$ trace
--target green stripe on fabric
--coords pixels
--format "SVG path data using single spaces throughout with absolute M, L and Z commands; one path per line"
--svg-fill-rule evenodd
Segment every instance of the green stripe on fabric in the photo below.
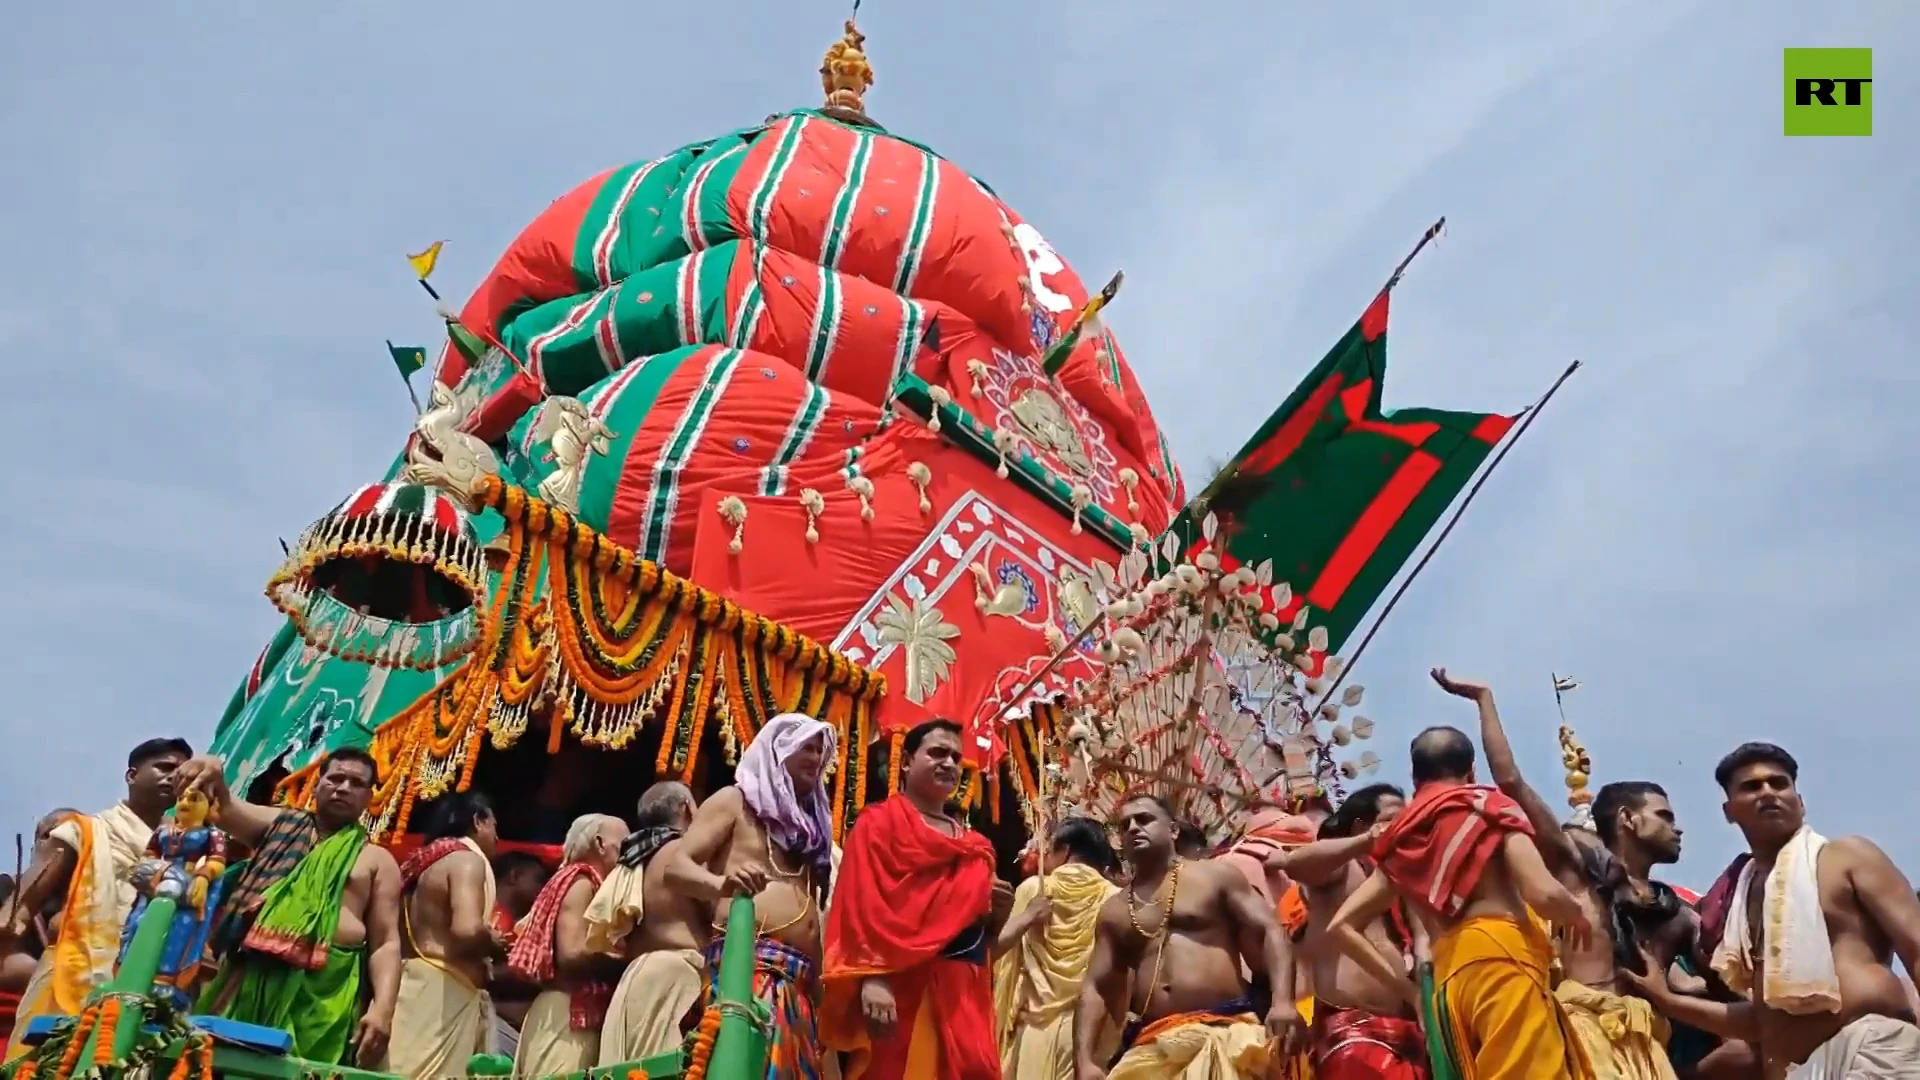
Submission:
M 846 176 L 831 212 L 820 261 L 827 268 L 836 269 L 845 250 L 850 221 L 862 190 L 873 151 L 873 138 L 863 133 L 857 135 L 849 163 Z
M 790 463 L 802 454 L 831 406 L 831 394 L 823 387 L 810 382 L 794 419 L 790 425 L 772 462 L 762 470 L 760 494 L 769 496 L 785 494 Z
M 906 244 L 902 252 L 892 290 L 902 295 L 911 295 L 911 289 L 923 260 L 936 209 L 939 177 L 939 159 L 930 152 L 924 152 L 921 182 L 917 193 Z
M 601 274 L 607 251 L 617 243 L 623 221 L 621 212 L 632 197 L 637 183 L 656 163 L 650 162 L 634 162 L 613 171 L 596 193 L 575 236 L 572 265 L 578 289 L 586 290 L 611 284 L 611 280 Z
M 658 562 L 664 557 L 679 493 L 679 474 L 737 368 L 741 354 L 740 350 L 724 349 L 709 362 L 704 381 L 687 405 L 654 466 L 641 533 L 639 554 L 645 559 Z
M 782 182 L 801 143 L 807 119 L 802 116 L 784 130 L 769 159 L 767 166 L 749 198 L 747 228 L 754 252 L 753 273 L 733 318 L 733 331 L 729 340 L 734 347 L 743 349 L 750 346 L 759 319 L 764 309 L 764 269 L 766 253 L 769 249 L 767 237 L 769 216 Z
M 584 400 L 590 410 L 602 412 L 602 419 L 615 434 L 608 454 L 590 455 L 579 486 L 578 501 L 580 521 L 601 532 L 608 526 L 613 503 L 628 468 L 626 459 L 666 384 L 699 349 L 689 347 L 638 359 Z M 618 396 L 602 409 L 602 398 L 610 393 Z
M 749 140 L 741 138 L 721 142 L 708 150 L 702 164 L 696 167 L 693 179 L 686 186 L 682 207 L 682 239 L 694 250 L 711 246 L 738 235 L 737 228 L 729 218 L 728 199 L 735 177 L 748 160 Z
M 524 359 L 548 393 L 571 396 L 605 377 L 611 369 L 596 327 L 613 305 L 615 290 L 608 289 L 540 304 L 514 319 L 507 327 L 502 341 Z
M 836 342 L 844 298 L 844 291 L 837 273 L 827 267 L 819 267 L 819 299 L 816 306 L 811 338 L 803 369 L 809 382 L 822 382 Z

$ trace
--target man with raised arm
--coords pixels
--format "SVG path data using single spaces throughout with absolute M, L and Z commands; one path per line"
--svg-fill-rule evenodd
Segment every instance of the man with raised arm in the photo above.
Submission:
M 1582 946 L 1565 945 L 1560 956 L 1564 977 L 1554 988 L 1577 1040 L 1599 1075 L 1624 1080 L 1675 1080 L 1665 1048 L 1669 1027 L 1644 999 L 1626 994 L 1622 972 L 1640 967 L 1640 949 L 1645 945 L 1659 957 L 1662 970 L 1673 961 L 1692 931 L 1676 895 L 1667 890 L 1672 903 L 1661 918 L 1651 893 L 1646 904 L 1636 904 L 1622 865 L 1599 840 L 1608 838 L 1627 847 L 1621 830 L 1644 830 L 1657 854 L 1632 843 L 1635 857 L 1648 865 L 1657 857 L 1668 863 L 1677 860 L 1681 838 L 1665 796 L 1656 785 L 1612 786 L 1594 806 L 1595 832 L 1563 827 L 1555 810 L 1522 776 L 1488 685 L 1453 678 L 1437 667 L 1430 675 L 1442 690 L 1476 704 L 1488 771 L 1499 791 L 1516 802 L 1533 829 L 1534 842 L 1549 872 L 1575 898 L 1594 931 Z
M 401 921 L 405 946 L 393 1035 L 381 1070 L 423 1080 L 463 1075 L 469 1058 L 492 1049 L 492 1007 L 486 988 L 493 959 L 504 955 L 504 936 L 491 926 L 490 914 L 497 899 L 491 861 L 497 846 L 497 823 L 490 804 L 478 791 L 445 794 L 432 805 L 425 829 L 427 843 L 402 863 Z
M 155 738 L 137 745 L 128 756 L 125 799 L 94 815 L 68 814 L 35 843 L 32 858 L 11 896 L 0 907 L 0 952 L 7 951 L 32 929 L 34 919 L 54 900 L 61 900 L 59 930 L 56 941 L 42 952 L 16 1009 L 15 1024 L 22 1033 L 37 1016 L 78 1015 L 88 994 L 111 978 L 119 952 L 121 931 L 136 897 L 129 877 L 177 793 L 175 771 L 193 755 L 184 739 Z M 5 1060 L 11 1062 L 29 1050 L 23 1040 L 13 1038 L 7 1046 Z
M 1797 790 L 1798 764 L 1790 754 L 1774 744 L 1748 742 L 1722 759 L 1714 773 L 1725 794 L 1724 815 L 1743 832 L 1753 856 L 1739 872 L 1725 927 L 1710 961 L 1715 974 L 1745 1001 L 1729 1004 L 1675 994 L 1657 964 L 1633 979 L 1665 1015 L 1718 1035 L 1757 1044 L 1767 1080 L 1888 1080 L 1920 1076 L 1920 1035 L 1903 980 L 1891 968 L 1896 953 L 1912 978 L 1920 969 L 1920 901 L 1907 879 L 1872 841 L 1857 836 L 1829 841 L 1805 825 L 1805 807 Z
M 1023 880 L 1015 892 L 1012 914 L 999 933 L 994 950 L 995 1000 L 1004 1076 L 1035 1080 L 1074 1080 L 1072 1031 L 1074 1013 L 1095 941 L 1095 931 L 1103 904 L 1118 890 L 1104 877 L 1118 862 L 1103 826 L 1090 818 L 1073 816 L 1062 821 L 1052 833 L 1048 873 Z
M 824 1066 L 815 1008 L 822 947 L 822 907 L 832 868 L 832 820 L 823 776 L 836 751 L 834 729 L 825 722 L 799 714 L 784 714 L 769 721 L 740 755 L 733 786 L 723 788 L 701 804 L 686 835 L 661 854 L 664 888 L 693 898 L 706 922 L 702 936 L 708 981 L 717 978 L 730 904 L 734 896 L 752 896 L 755 902 L 754 993 L 770 1010 L 774 1024 L 767 1074 L 768 1078 L 817 1077 Z
M 1318 841 L 1269 856 L 1268 865 L 1297 881 L 1306 895 L 1307 925 L 1297 953 L 1307 966 L 1315 987 L 1311 1018 L 1312 1058 L 1316 1080 L 1359 1080 L 1378 1077 L 1390 1080 L 1423 1080 L 1428 1074 L 1428 1054 L 1416 1011 L 1404 998 L 1400 984 L 1386 984 L 1344 954 L 1327 931 L 1332 916 L 1374 869 L 1368 854 L 1373 842 L 1405 807 L 1405 795 L 1399 788 L 1383 782 L 1354 791 L 1320 827 Z M 1405 917 L 1403 905 L 1397 905 L 1362 929 L 1368 944 L 1398 970 L 1410 973 L 1416 953 L 1425 948 L 1424 936 Z
M 1073 1033 L 1078 1080 L 1164 1080 L 1175 1077 L 1214 1080 L 1261 1074 L 1277 1060 L 1295 1053 L 1304 1037 L 1293 996 L 1291 947 L 1272 910 L 1237 869 L 1209 860 L 1187 860 L 1176 855 L 1176 820 L 1161 799 L 1141 793 L 1120 804 L 1116 820 L 1132 872 L 1129 883 L 1102 907 L 1091 961 L 1081 990 Z M 1124 1000 L 1133 1018 L 1121 1036 L 1121 1055 L 1109 1073 L 1096 1061 L 1096 1039 L 1103 1021 L 1114 1015 Z M 1241 973 L 1244 958 L 1249 968 L 1271 973 L 1272 1002 L 1263 1019 L 1256 1011 Z M 1262 955 L 1243 958 L 1241 941 L 1258 940 Z
M 1012 891 L 994 878 L 995 857 L 991 842 L 946 813 L 962 767 L 961 729 L 955 722 L 937 718 L 914 728 L 904 736 L 905 772 L 898 794 L 864 810 L 848 835 L 827 925 L 820 1031 L 826 1047 L 849 1054 L 846 1076 L 863 1080 L 998 1080 L 1001 1073 L 988 954 L 1011 905 Z
M 203 791 L 215 807 L 218 825 L 253 852 L 229 893 L 212 945 L 226 959 L 219 974 L 202 994 L 200 1008 L 210 1014 L 289 1031 L 296 1056 L 323 1063 L 373 1066 L 384 1052 L 392 1027 L 399 980 L 398 866 L 385 849 L 369 844 L 361 821 L 371 801 L 377 778 L 375 761 L 364 751 L 345 747 L 326 756 L 318 768 L 311 811 L 259 806 L 238 798 L 226 786 L 221 760 L 213 757 L 195 758 L 179 769 L 178 785 Z
M 1560 926 L 1574 948 L 1584 948 L 1593 930 L 1577 899 L 1550 874 L 1533 839 L 1534 829 L 1521 806 L 1496 788 L 1475 784 L 1475 749 L 1465 733 L 1451 727 L 1429 727 L 1411 742 L 1413 800 L 1373 843 L 1374 870 L 1329 921 L 1328 932 L 1344 953 L 1415 1007 L 1422 1007 L 1422 990 L 1365 938 L 1363 930 L 1390 909 L 1398 894 L 1431 937 L 1433 991 L 1424 1013 L 1435 1073 L 1447 1070 L 1482 1080 L 1579 1080 L 1595 1076 L 1549 983 L 1553 947 L 1533 912 Z
M 638 801 L 635 829 L 621 845 L 617 862 L 588 905 L 586 917 L 589 949 L 631 958 L 615 986 L 601 1034 L 598 1067 L 639 1060 L 678 1048 L 690 1026 L 705 984 L 702 948 L 708 938 L 711 906 L 666 884 L 664 868 L 677 842 L 691 825 L 697 804 L 689 787 L 675 780 L 651 784 Z
M 515 940 L 508 954 L 508 967 L 521 980 L 541 987 L 522 1024 L 514 1056 L 514 1076 L 535 1078 L 565 1075 L 594 1067 L 599 1057 L 601 1034 L 614 984 L 624 966 L 620 959 L 589 948 L 586 910 L 606 874 L 615 866 L 620 847 L 628 832 L 625 822 L 607 814 L 587 814 L 576 819 L 566 833 L 560 870 L 542 887 L 526 917 L 517 924 Z

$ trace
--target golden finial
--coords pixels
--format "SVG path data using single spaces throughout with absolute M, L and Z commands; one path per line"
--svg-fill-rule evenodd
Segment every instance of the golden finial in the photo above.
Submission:
M 850 18 L 845 24 L 845 35 L 826 51 L 820 71 L 825 99 L 824 107 L 864 114 L 863 93 L 874 84 L 874 73 L 862 48 L 865 38 Z
M 1572 727 L 1564 724 L 1558 729 L 1569 805 L 1573 810 L 1573 823 L 1584 825 L 1591 821 L 1590 806 L 1595 796 L 1588 790 L 1591 773 L 1591 765 L 1588 751 L 1578 740 Z

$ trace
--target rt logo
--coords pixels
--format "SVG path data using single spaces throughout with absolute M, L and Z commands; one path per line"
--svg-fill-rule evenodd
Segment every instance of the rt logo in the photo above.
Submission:
M 1788 136 L 1870 136 L 1872 132 L 1872 49 L 1863 48 L 1788 48 L 1784 50 L 1784 134 Z

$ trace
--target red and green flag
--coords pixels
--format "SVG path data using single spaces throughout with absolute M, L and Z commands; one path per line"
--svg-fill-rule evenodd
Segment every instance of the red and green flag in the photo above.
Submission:
M 1224 568 L 1271 560 L 1273 581 L 1289 583 L 1293 597 L 1283 609 L 1268 603 L 1285 632 L 1303 604 L 1310 608 L 1307 625 L 1326 627 L 1329 651 L 1336 653 L 1515 421 L 1507 415 L 1415 408 L 1382 411 L 1390 292 L 1384 291 L 1208 487 L 1170 526 L 1190 555 L 1206 547 L 1200 521 L 1209 510 L 1218 518 L 1215 539 Z

